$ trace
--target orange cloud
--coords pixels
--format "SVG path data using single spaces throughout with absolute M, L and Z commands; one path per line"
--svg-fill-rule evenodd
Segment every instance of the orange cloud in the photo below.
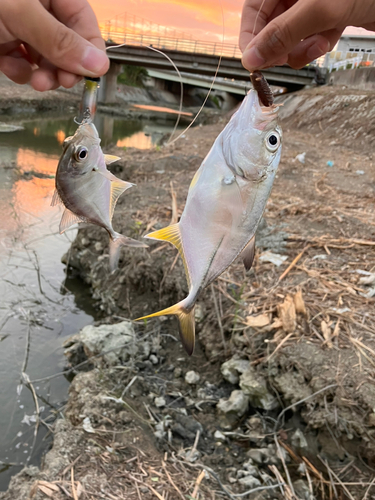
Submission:
M 115 19 L 117 15 L 118 26 L 125 25 L 125 19 L 123 14 L 127 13 L 127 24 L 129 24 L 129 18 L 133 15 L 138 16 L 157 24 L 178 30 L 181 37 L 181 31 L 185 32 L 186 37 L 192 36 L 194 38 L 221 42 L 224 22 L 225 38 L 228 43 L 237 43 L 240 21 L 240 16 L 243 0 L 208 0 L 174 0 L 170 1 L 160 0 L 130 0 L 126 4 L 121 0 L 114 0 L 107 2 L 100 0 L 89 0 L 101 24 L 108 20 L 112 20 L 112 23 L 116 23 Z

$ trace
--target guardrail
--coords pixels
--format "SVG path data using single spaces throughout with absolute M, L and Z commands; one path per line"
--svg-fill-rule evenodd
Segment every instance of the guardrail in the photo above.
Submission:
M 349 64 L 353 68 L 355 68 L 359 66 L 362 61 L 363 57 L 362 55 L 356 57 L 338 61 L 333 63 L 330 63 L 328 69 L 330 73 L 334 70 L 338 70 L 342 68 L 346 69 L 346 68 Z
M 137 34 L 106 29 L 102 29 L 102 36 L 108 43 L 121 44 L 140 46 L 150 46 L 162 50 L 172 50 L 189 53 L 211 55 L 228 57 L 240 59 L 242 54 L 237 45 L 208 42 L 170 37 L 163 37 L 146 34 Z

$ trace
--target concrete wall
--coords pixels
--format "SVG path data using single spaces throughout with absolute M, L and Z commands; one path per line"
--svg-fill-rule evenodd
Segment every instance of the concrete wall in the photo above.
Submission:
M 353 88 L 361 90 L 375 90 L 375 67 L 370 67 L 368 68 L 360 68 L 349 70 L 341 70 L 333 72 L 329 75 L 329 83 L 333 85 L 344 85 Z

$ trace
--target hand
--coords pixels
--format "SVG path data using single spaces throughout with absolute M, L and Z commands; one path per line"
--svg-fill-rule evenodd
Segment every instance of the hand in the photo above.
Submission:
M 245 0 L 242 16 L 239 46 L 243 53 L 242 62 L 245 68 L 250 71 L 287 63 L 294 68 L 300 68 L 329 51 L 333 49 L 345 28 L 350 25 L 358 26 L 371 30 L 375 30 L 375 2 L 371 0 L 263 0 Z
M 84 76 L 98 77 L 106 73 L 110 64 L 105 51 L 105 44 L 101 37 L 95 14 L 86 0 L 0 0 L 0 70 L 13 81 L 20 84 L 30 83 L 34 89 L 41 91 L 54 89 L 61 85 L 66 88 L 71 88 Z

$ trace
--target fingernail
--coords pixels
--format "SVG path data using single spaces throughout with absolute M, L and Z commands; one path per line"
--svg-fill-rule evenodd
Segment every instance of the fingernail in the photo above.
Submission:
M 250 48 L 245 50 L 242 57 L 242 62 L 245 67 L 249 70 L 259 68 L 264 65 L 266 61 L 265 60 L 260 54 L 257 48 L 256 47 L 252 47 Z
M 81 63 L 84 69 L 96 76 L 101 76 L 105 70 L 108 64 L 108 58 L 104 51 L 90 46 L 86 48 L 86 49 Z
M 321 46 L 313 44 L 306 52 L 306 55 L 310 61 L 311 61 L 320 57 L 326 53 L 329 49 L 329 44 L 327 40 L 327 44 L 326 48 L 322 48 Z

